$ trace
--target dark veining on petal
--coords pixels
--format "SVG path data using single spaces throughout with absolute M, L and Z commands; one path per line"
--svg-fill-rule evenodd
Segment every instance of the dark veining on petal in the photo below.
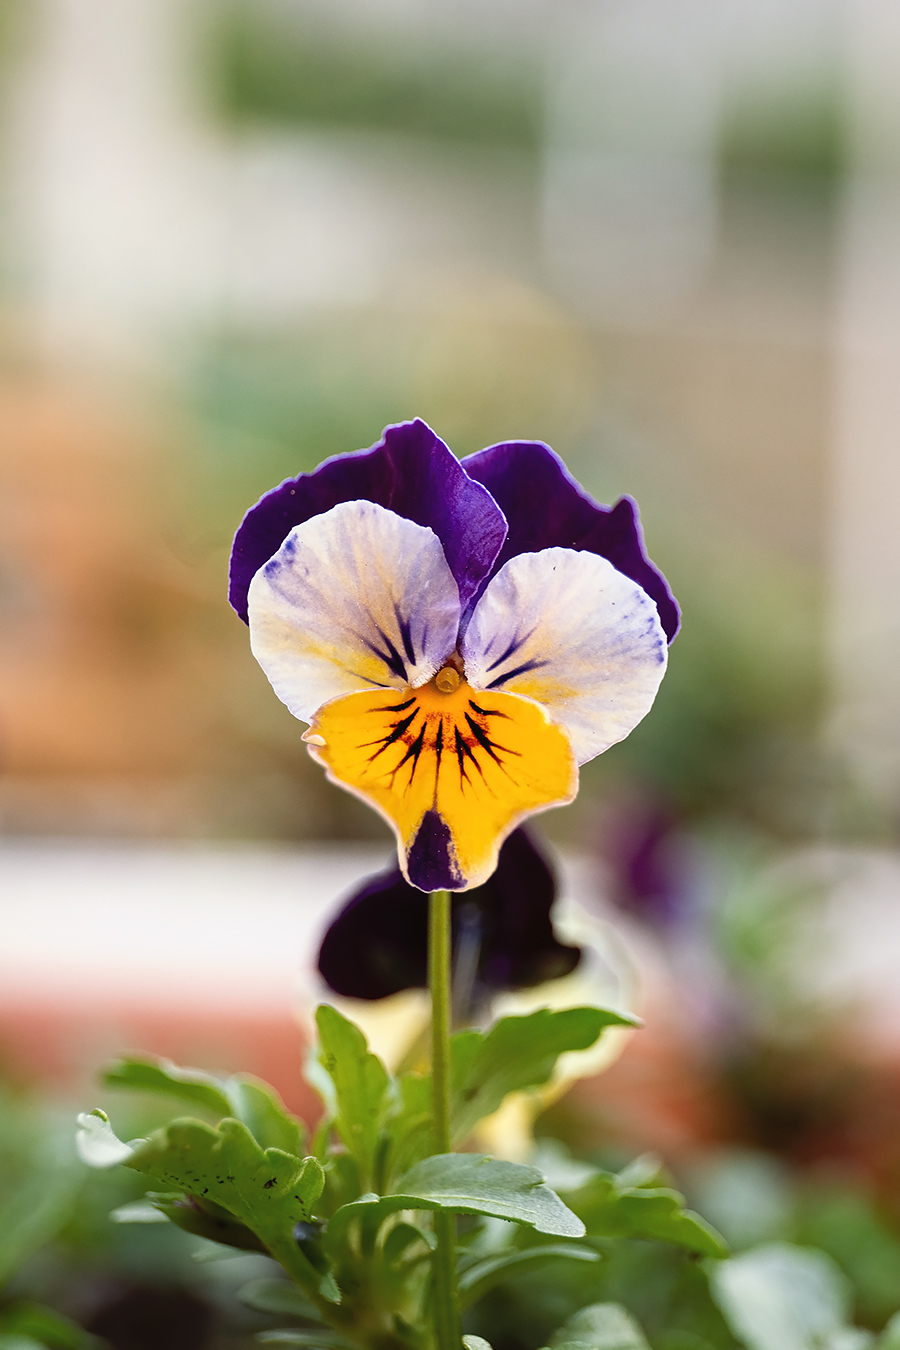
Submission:
M 387 736 L 377 738 L 372 741 L 363 743 L 359 748 L 366 748 L 372 745 L 377 745 L 381 747 L 369 757 L 370 764 L 391 745 L 403 737 L 419 714 L 420 709 L 416 707 L 411 714 L 394 725 L 393 729 Z
M 550 663 L 546 660 L 533 659 L 524 663 L 510 671 L 497 677 L 487 685 L 487 689 L 493 689 L 502 685 L 517 676 L 524 673 L 547 666 Z
M 405 796 L 413 784 L 421 761 L 431 765 L 430 752 L 434 755 L 433 809 L 438 810 L 440 771 L 445 744 L 452 743 L 458 766 L 460 791 L 475 785 L 470 771 L 478 771 L 483 789 L 494 797 L 498 794 L 487 779 L 481 757 L 486 754 L 511 781 L 515 781 L 503 757 L 521 758 L 521 753 L 494 740 L 487 729 L 487 718 L 494 717 L 507 718 L 507 714 L 494 710 L 486 710 L 469 699 L 469 710 L 460 713 L 425 712 L 414 695 L 396 704 L 383 705 L 371 711 L 399 714 L 386 733 L 358 745 L 359 750 L 375 747 L 366 761 L 372 766 L 392 746 L 403 747 L 402 757 L 383 766 L 392 789 Z M 397 782 L 401 769 L 410 764 L 408 781 Z M 422 722 L 416 725 L 421 712 Z
M 383 683 L 361 673 L 350 670 L 348 666 L 343 668 L 353 677 L 373 686 L 375 688 L 388 690 L 392 686 Z
M 534 628 L 530 632 L 522 636 L 516 635 L 509 644 L 503 654 L 490 664 L 487 668 L 488 671 L 494 670 L 511 656 L 533 635 Z
M 416 661 L 416 655 L 414 646 L 412 642 L 410 621 L 401 617 L 399 610 L 395 606 L 395 616 L 406 656 L 411 665 L 415 665 Z
M 408 746 L 406 753 L 393 772 L 392 780 L 400 770 L 411 758 L 413 761 L 412 768 L 410 772 L 410 781 L 407 786 L 411 785 L 419 760 L 424 744 L 424 740 L 427 728 L 427 721 L 425 721 L 420 729 L 417 737 Z
M 391 672 L 404 681 L 408 680 L 407 669 L 399 652 L 394 644 L 381 628 L 376 625 L 376 631 L 384 643 L 387 651 L 382 650 L 363 635 L 360 635 L 360 639 L 366 647 L 386 665 Z
M 507 753 L 512 753 L 504 747 L 495 746 L 486 733 L 467 712 L 466 721 L 479 744 L 499 766 L 504 767 L 497 753 L 497 749 L 503 750 Z
M 460 779 L 460 788 L 465 783 L 470 783 L 465 760 L 469 759 L 484 780 L 484 774 L 471 747 L 458 726 L 455 726 L 455 749 L 459 765 Z
M 416 703 L 416 698 L 414 696 L 404 702 L 394 705 L 387 705 L 373 709 L 373 712 L 387 711 L 396 712 L 404 711 Z
M 471 699 L 469 705 L 475 713 L 483 717 L 499 717 L 509 721 L 509 715 L 497 709 L 491 710 L 483 709 Z

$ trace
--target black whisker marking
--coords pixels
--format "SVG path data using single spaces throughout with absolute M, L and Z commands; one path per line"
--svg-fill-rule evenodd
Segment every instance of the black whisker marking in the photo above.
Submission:
M 494 745 L 486 733 L 468 713 L 466 713 L 466 721 L 477 741 L 496 763 L 502 767 L 501 762 L 496 754 Z
M 345 667 L 345 670 L 352 678 L 361 680 L 372 685 L 376 688 L 387 689 L 391 686 Z
M 488 672 L 498 667 L 511 656 L 531 637 L 534 630 L 532 629 L 529 633 L 523 636 L 515 635 L 503 653 L 487 667 Z
M 543 667 L 551 663 L 546 660 L 532 660 L 526 662 L 503 675 L 499 676 L 488 685 L 488 689 L 492 689 L 502 684 L 518 675 Z
M 392 783 L 400 769 L 412 758 L 413 763 L 410 775 L 409 787 L 415 774 L 424 744 L 424 739 L 427 728 L 427 720 L 423 725 L 415 740 L 408 747 L 406 753 L 394 770 L 392 776 Z
M 396 705 L 388 705 L 372 709 L 373 712 L 388 711 L 397 712 L 404 711 L 417 702 L 414 696 L 404 702 Z
M 389 670 L 403 680 L 407 682 L 408 678 L 406 667 L 402 658 L 394 644 L 378 625 L 375 625 L 376 630 L 385 645 L 386 652 L 373 643 L 365 635 L 360 635 L 361 640 L 370 651 L 386 664 Z
M 394 610 L 395 616 L 403 644 L 405 654 L 410 664 L 415 666 L 416 658 L 415 649 L 412 642 L 411 635 L 410 620 L 401 618 L 399 609 L 395 605 Z
M 522 753 L 508 747 L 502 746 L 501 744 L 494 742 L 493 745 L 495 750 L 501 753 L 520 758 L 522 757 Z M 506 767 L 501 761 L 498 761 L 499 765 L 507 772 Z
M 369 759 L 370 763 L 391 745 L 401 738 L 413 723 L 420 710 L 416 708 L 410 715 L 397 723 L 388 735 L 360 745 L 359 749 L 374 745 L 380 745 L 380 747 Z
M 469 707 L 477 714 L 484 717 L 500 717 L 509 720 L 509 715 L 499 710 L 490 710 L 481 708 L 470 699 Z
M 460 769 L 461 781 L 471 782 L 465 768 L 465 759 L 469 758 L 484 780 L 484 773 L 473 751 L 457 725 L 455 729 L 456 741 L 456 751 Z

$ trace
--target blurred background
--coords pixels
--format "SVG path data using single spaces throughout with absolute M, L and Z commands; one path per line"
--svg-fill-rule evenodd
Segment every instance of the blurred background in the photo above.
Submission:
M 333 454 L 374 444 L 386 423 L 422 415 L 460 456 L 505 438 L 545 439 L 600 501 L 638 498 L 650 554 L 668 576 L 686 616 L 656 708 L 629 740 L 586 768 L 578 803 L 541 820 L 581 901 L 621 933 L 647 1026 L 612 1070 L 556 1103 L 538 1128 L 595 1157 L 656 1149 L 735 1242 L 800 1232 L 843 1263 L 867 1326 L 900 1306 L 900 528 L 900 11 L 888 0 L 68 0 L 0 0 L 0 1064 L 15 1103 L 85 1094 L 104 1056 L 136 1048 L 268 1075 L 297 1109 L 308 1110 L 295 1009 L 316 997 L 308 969 L 327 916 L 356 878 L 389 858 L 389 834 L 372 812 L 325 782 L 250 654 L 246 631 L 224 600 L 229 543 L 244 511 L 269 487 Z M 79 1313 L 55 1248 L 38 1273 Z M 100 1267 L 115 1244 L 95 1219 Z

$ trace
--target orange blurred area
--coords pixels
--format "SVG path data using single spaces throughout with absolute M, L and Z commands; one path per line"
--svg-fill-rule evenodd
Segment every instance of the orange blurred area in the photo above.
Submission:
M 302 1075 L 307 1046 L 294 1017 L 288 1012 L 192 1008 L 184 1011 L 175 1000 L 171 1006 L 130 1006 L 125 1002 L 113 1006 L 106 1000 L 57 1000 L 43 993 L 30 1002 L 25 999 L 0 1000 L 0 1068 L 10 1082 L 46 1093 L 49 1088 L 74 1102 L 87 1104 L 98 1098 L 97 1069 L 125 1054 L 149 1055 L 221 1073 L 250 1073 L 272 1085 L 290 1110 L 312 1125 L 321 1116 L 321 1103 Z
M 2 655 L 4 769 L 8 774 L 34 781 L 75 781 L 104 777 L 163 779 L 182 772 L 204 755 L 208 715 L 203 706 L 203 645 L 195 637 L 209 603 L 191 573 L 166 546 L 147 504 L 153 490 L 148 461 L 148 431 L 105 399 L 36 376 L 4 384 L 0 396 L 5 439 L 1 462 L 5 640 Z

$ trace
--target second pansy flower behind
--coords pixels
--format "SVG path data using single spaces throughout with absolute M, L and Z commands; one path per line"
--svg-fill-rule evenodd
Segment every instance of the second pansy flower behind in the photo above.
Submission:
M 665 670 L 668 642 L 678 629 L 678 610 L 664 579 L 645 556 L 635 505 L 625 497 L 612 510 L 592 502 L 545 444 L 515 441 L 490 447 L 460 462 L 423 421 L 390 426 L 374 448 L 334 458 L 266 494 L 244 519 L 232 552 L 230 600 L 250 628 L 252 650 L 282 702 L 310 727 L 303 737 L 332 780 L 363 798 L 386 818 L 397 835 L 400 867 L 420 890 L 463 890 L 483 883 L 493 872 L 502 840 L 527 816 L 574 799 L 579 767 L 628 735 L 650 709 Z

